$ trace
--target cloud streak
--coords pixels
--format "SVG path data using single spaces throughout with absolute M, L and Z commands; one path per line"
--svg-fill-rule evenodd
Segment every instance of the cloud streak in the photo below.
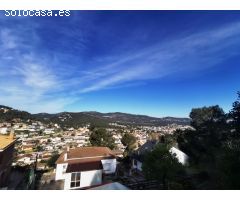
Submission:
M 140 80 L 144 80 L 160 78 L 170 74 L 192 72 L 200 71 L 214 66 L 218 63 L 232 56 L 239 54 L 238 50 L 226 53 L 225 48 L 239 47 L 240 23 L 238 22 L 232 24 L 221 27 L 214 30 L 207 31 L 190 35 L 182 38 L 178 38 L 172 41 L 158 44 L 139 51 L 121 56 L 118 60 L 111 63 L 107 63 L 107 67 L 97 69 L 95 73 L 91 73 L 97 77 L 95 83 L 79 91 L 84 93 L 103 89 L 109 86 L 126 82 Z
M 66 32 L 65 28 L 60 30 L 61 42 L 59 49 L 55 48 L 44 42 L 48 39 L 45 32 L 41 34 L 39 31 L 47 27 L 42 27 L 40 22 L 36 23 L 30 20 L 26 24 L 23 19 L 18 25 L 18 33 L 14 27 L 6 25 L 0 32 L 0 104 L 4 104 L 27 110 L 33 112 L 57 112 L 62 111 L 69 105 L 73 104 L 88 93 L 105 89 L 114 89 L 128 86 L 133 87 L 139 85 L 138 83 L 147 84 L 147 80 L 160 79 L 166 76 L 196 73 L 215 66 L 233 56 L 239 55 L 240 39 L 240 22 L 236 22 L 212 29 L 200 32 L 196 32 L 183 36 L 162 41 L 161 39 L 153 45 L 143 45 L 142 48 L 132 50 L 130 46 L 128 51 L 122 51 L 118 54 L 111 54 L 97 56 L 88 62 L 84 61 L 84 54 L 88 49 L 89 42 L 92 41 L 88 37 L 89 32 L 79 28 Z M 75 40 L 77 47 L 68 46 L 68 42 L 74 43 Z M 93 27 L 88 27 L 91 31 L 96 32 Z M 24 30 L 31 30 L 25 35 Z M 53 46 L 57 45 L 51 40 Z M 226 49 L 230 50 L 226 53 Z M 35 23 L 34 27 L 31 26 Z

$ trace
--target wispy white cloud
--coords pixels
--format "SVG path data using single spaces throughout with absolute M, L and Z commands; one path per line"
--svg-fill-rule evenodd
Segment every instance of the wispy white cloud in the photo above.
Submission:
M 179 37 L 176 37 L 168 41 L 163 41 L 159 39 L 159 43 L 137 50 L 131 50 L 122 52 L 118 55 L 114 54 L 95 58 L 95 61 L 87 67 L 75 62 L 75 65 L 71 64 L 62 63 L 61 60 L 64 55 L 69 53 L 68 50 L 58 52 L 57 49 L 49 50 L 46 46 L 46 51 L 38 49 L 38 45 L 41 44 L 41 37 L 35 27 L 40 28 L 36 25 L 31 29 L 32 23 L 23 26 L 23 30 L 31 30 L 26 36 L 21 30 L 16 31 L 14 27 L 1 29 L 0 34 L 0 104 L 4 104 L 33 112 L 54 112 L 63 111 L 65 107 L 79 100 L 82 94 L 105 89 L 114 89 L 122 87 L 135 87 L 138 83 L 145 84 L 145 81 L 153 79 L 159 79 L 168 75 L 200 72 L 207 68 L 213 67 L 217 64 L 233 56 L 240 54 L 238 50 L 240 45 L 240 22 L 224 25 L 224 26 L 201 32 L 194 33 Z M 83 31 L 78 35 L 78 30 L 67 32 L 66 37 L 76 42 L 76 44 L 85 50 L 88 42 Z M 81 57 L 81 52 L 72 52 L 71 47 L 71 58 Z M 63 38 L 62 45 L 66 45 Z M 64 30 L 59 31 L 64 35 Z M 229 49 L 228 53 L 224 49 Z
M 235 22 L 235 23 L 212 30 L 196 33 L 180 38 L 176 38 L 171 41 L 162 42 L 136 52 L 123 55 L 117 60 L 110 63 L 106 63 L 106 66 L 98 68 L 93 71 L 87 72 L 97 77 L 95 82 L 80 90 L 80 93 L 84 93 L 103 89 L 109 86 L 131 81 L 153 79 L 160 78 L 167 75 L 175 73 L 186 73 L 204 70 L 204 69 L 215 66 L 218 63 L 234 55 L 240 54 L 238 51 L 230 51 L 227 53 L 223 50 L 239 45 L 240 41 L 239 35 L 240 33 L 240 22 Z
M 59 89 L 60 82 L 52 66 L 53 62 L 46 55 L 44 59 L 41 59 L 41 53 L 39 54 L 34 45 L 37 35 L 34 31 L 32 34 L 23 37 L 20 29 L 19 33 L 14 29 L 7 28 L 0 31 L 0 47 L 2 55 L 0 55 L 0 104 L 7 105 L 20 109 L 29 111 L 34 113 L 41 112 L 59 112 L 65 109 L 63 108 L 77 100 L 75 97 L 67 97 L 50 94 Z M 28 40 L 34 40 L 31 42 Z
M 0 37 L 1 41 L 0 39 L 1 42 L 0 43 L 3 49 L 12 49 L 17 47 L 17 38 L 15 38 L 12 34 L 10 29 L 4 28 L 5 29 L 1 29 L 0 32 Z
M 24 63 L 24 66 L 15 69 L 22 75 L 24 83 L 27 86 L 38 89 L 48 90 L 54 87 L 56 87 L 57 82 L 56 77 L 53 72 L 46 67 L 38 64 L 32 63 Z
M 45 112 L 52 113 L 61 112 L 65 110 L 65 107 L 73 103 L 78 99 L 70 97 L 69 98 L 65 97 L 52 98 L 48 99 L 43 96 L 39 96 L 35 98 L 34 94 L 29 93 L 20 91 L 20 93 L 15 90 L 11 90 L 11 92 L 15 92 L 7 95 L 1 94 L 0 93 L 1 104 L 6 105 L 10 105 L 17 109 L 29 111 L 33 113 Z

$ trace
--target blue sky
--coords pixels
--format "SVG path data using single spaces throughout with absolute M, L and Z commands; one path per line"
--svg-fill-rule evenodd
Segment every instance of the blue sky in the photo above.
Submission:
M 232 103 L 237 97 L 236 93 L 240 88 L 240 11 L 71 11 L 71 17 L 4 17 L 2 12 L 0 16 L 0 104 L 35 113 L 39 112 L 86 111 L 114 112 L 116 111 L 161 117 L 166 116 L 187 117 L 192 108 L 219 104 L 227 112 L 231 107 Z

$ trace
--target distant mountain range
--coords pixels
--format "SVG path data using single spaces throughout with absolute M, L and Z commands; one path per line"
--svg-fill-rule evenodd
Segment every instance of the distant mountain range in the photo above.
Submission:
M 118 112 L 108 113 L 103 113 L 91 111 L 87 112 L 64 112 L 53 114 L 44 113 L 32 114 L 24 111 L 20 111 L 9 107 L 0 105 L 0 122 L 6 121 L 10 121 L 14 119 L 19 118 L 24 121 L 29 120 L 27 119 L 37 120 L 48 123 L 48 122 L 57 123 L 62 126 L 69 127 L 78 127 L 88 123 L 92 124 L 96 126 L 108 126 L 109 123 L 117 123 L 123 125 L 133 125 L 154 126 L 162 126 L 170 124 L 189 125 L 191 119 L 187 118 L 183 118 L 167 117 L 159 118 L 142 115 L 131 114 Z

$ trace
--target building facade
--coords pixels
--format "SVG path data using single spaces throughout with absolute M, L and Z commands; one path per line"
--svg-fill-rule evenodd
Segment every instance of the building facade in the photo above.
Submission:
M 80 147 L 73 149 L 69 149 L 61 154 L 56 163 L 56 174 L 55 179 L 56 181 L 60 180 L 64 180 L 64 189 L 68 190 L 69 189 L 77 189 L 90 187 L 103 184 L 103 176 L 115 173 L 116 169 L 116 157 L 110 149 L 106 147 Z
M 13 158 L 14 149 L 14 145 L 16 140 L 14 137 L 14 133 L 12 132 L 11 131 L 10 135 L 0 135 L 0 188 L 5 188 L 8 186 L 8 182 L 11 170 L 11 166 Z
M 131 166 L 132 170 L 140 172 L 142 171 L 142 165 L 144 160 L 144 156 L 145 156 L 147 152 L 151 152 L 155 148 L 158 143 L 157 141 L 147 141 L 146 143 L 136 150 L 134 154 L 132 156 L 132 161 Z M 183 165 L 188 165 L 188 161 L 189 157 L 183 152 L 175 147 L 171 147 L 169 150 L 170 154 L 177 158 L 178 162 L 182 164 Z

